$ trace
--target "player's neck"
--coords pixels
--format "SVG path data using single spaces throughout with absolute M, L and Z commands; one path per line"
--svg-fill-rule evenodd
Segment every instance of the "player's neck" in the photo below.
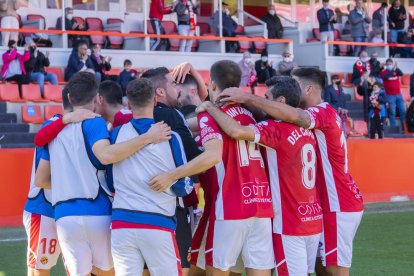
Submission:
M 316 97 L 309 99 L 307 103 L 306 104 L 306 108 L 309 108 L 317 105 L 323 102 L 324 102 L 321 97 Z
M 79 110 L 80 109 L 84 109 L 88 110 L 93 111 L 95 110 L 95 106 L 94 103 L 90 103 L 85 105 L 79 106 L 75 106 L 73 107 L 73 111 Z
M 152 119 L 153 118 L 153 114 L 154 110 L 153 106 L 149 106 L 151 107 L 145 107 L 133 108 L 131 109 L 133 114 L 133 118 L 135 119 L 150 118 Z
M 117 104 L 113 106 L 109 106 L 109 108 L 108 108 L 105 120 L 107 120 L 109 122 L 113 123 L 115 115 L 118 112 L 122 109 L 124 108 L 124 106 L 120 104 Z

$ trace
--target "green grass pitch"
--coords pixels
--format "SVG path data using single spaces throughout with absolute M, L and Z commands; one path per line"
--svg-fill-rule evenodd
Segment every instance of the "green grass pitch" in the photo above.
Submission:
M 353 267 L 351 270 L 351 275 L 390 275 L 397 276 L 414 275 L 414 202 L 409 202 L 405 203 L 371 204 L 366 206 L 366 212 L 364 215 L 354 243 L 354 252 Z M 26 246 L 25 233 L 23 227 L 17 227 L 9 228 L 5 227 L 0 229 L 0 276 L 15 276 L 26 275 L 26 269 L 25 265 L 26 255 Z M 62 276 L 66 275 L 61 259 L 58 264 L 52 271 L 52 275 Z

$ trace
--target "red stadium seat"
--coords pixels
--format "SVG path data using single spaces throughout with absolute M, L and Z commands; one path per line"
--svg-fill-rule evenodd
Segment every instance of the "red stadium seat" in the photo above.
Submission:
M 45 71 L 48 73 L 52 74 L 56 74 L 58 82 L 58 84 L 64 84 L 68 83 L 64 81 L 63 73 L 62 68 L 58 67 L 45 67 Z
M 27 16 L 27 20 L 34 20 L 43 19 L 45 23 L 46 23 L 45 17 L 41 15 L 35 14 L 28 14 Z M 46 24 L 44 25 L 46 26 Z
M 22 122 L 25 123 L 39 124 L 43 123 L 43 117 L 42 119 L 41 109 L 39 105 L 23 105 L 21 106 Z
M 334 72 L 330 74 L 330 75 L 332 79 L 333 74 L 334 75 L 340 76 L 339 77 L 342 83 L 346 82 L 345 81 L 344 77 L 344 73 L 339 73 L 341 72 L 336 73 L 338 72 Z
M 352 82 L 352 75 L 351 73 L 347 73 L 343 84 L 341 85 L 344 87 L 348 87 L 350 88 L 354 86 L 354 84 Z
M 40 88 L 38 84 L 25 84 L 27 85 L 22 85 L 22 98 L 28 101 L 37 102 L 48 102 L 48 100 L 43 99 L 41 95 Z
M 410 75 L 408 74 L 404 74 L 401 78 L 401 82 L 402 86 L 407 87 L 411 86 L 410 85 Z
M 62 105 L 45 105 L 44 108 L 44 116 L 45 120 L 47 120 L 53 117 L 54 115 L 59 114 L 63 114 L 63 109 Z
M 265 48 L 266 50 L 267 45 L 266 42 L 260 41 L 254 41 L 255 49 L 256 49 L 256 53 L 261 53 Z M 262 37 L 252 37 L 255 38 L 264 38 Z
M 338 29 L 334 29 L 334 40 L 340 40 L 341 39 L 341 35 L 339 30 Z
M 401 87 L 401 91 L 404 101 L 409 102 L 411 101 L 411 95 L 410 97 L 409 87 Z
M 121 19 L 115 18 L 108 18 L 107 20 L 107 24 L 114 24 L 123 23 L 125 22 Z
M 316 40 L 320 41 L 320 32 L 319 28 L 313 28 L 312 31 L 312 33 L 315 39 L 318 39 Z
M 82 17 L 74 16 L 73 18 L 78 24 L 82 24 L 85 25 L 85 21 Z
M 365 121 L 361 120 L 355 120 L 354 123 L 354 132 L 356 136 L 366 136 L 368 135 L 368 131 L 367 124 Z
M 254 94 L 256 95 L 264 98 L 265 96 L 265 92 L 266 92 L 268 88 L 265 86 L 258 86 L 254 88 Z
M 357 88 L 358 87 L 354 86 L 354 100 L 358 102 L 359 102 L 363 101 L 363 97 L 358 94 L 357 92 Z
M 39 29 L 32 25 L 24 25 L 20 28 L 23 29 L 28 30 L 37 30 Z M 35 34 L 35 31 L 32 33 L 26 32 L 22 33 L 23 37 L 30 37 L 34 32 Z
M 100 18 L 87 17 L 85 20 L 87 26 L 87 30 L 90 31 L 103 31 L 103 24 Z M 96 44 L 103 45 L 105 44 L 106 38 L 105 36 L 97 35 L 91 35 L 90 37 L 92 44 Z
M 248 41 L 240 40 L 239 43 L 240 48 L 239 51 L 241 53 L 247 52 L 251 47 L 252 46 L 252 42 Z M 248 36 L 244 36 L 238 35 L 235 37 L 245 38 Z
M 199 45 L 199 41 L 197 40 L 193 40 L 193 42 L 191 50 L 193 52 L 197 52 Z
M 165 34 L 169 35 L 167 34 L 173 34 L 177 33 L 177 28 L 175 22 L 171 21 L 162 21 L 162 25 L 164 29 L 165 33 Z
M 119 75 L 123 69 L 115 68 L 111 68 L 111 70 L 107 71 L 106 70 L 106 75 Z
M 51 101 L 58 102 L 62 102 L 62 90 L 60 86 L 58 85 L 45 85 L 44 88 L 44 98 Z
M 124 42 L 124 37 L 122 36 L 108 36 L 109 42 L 109 48 L 112 49 L 121 49 Z M 113 32 L 122 33 L 119 31 L 111 30 L 107 30 L 107 32 Z
M 210 26 L 208 23 L 199 22 L 198 24 L 197 22 L 197 26 L 199 26 L 200 34 L 201 35 L 202 35 L 206 34 L 211 33 Z
M 236 28 L 235 32 L 238 33 L 245 33 L 245 31 L 244 26 L 240 25 L 239 24 Z
M 180 43 L 180 39 L 176 38 L 170 38 L 168 39 L 170 44 L 169 51 L 179 51 Z
M 18 85 L 16 84 L 6 83 L 4 84 L 0 84 L 0 101 L 17 102 L 23 102 L 26 101 L 21 99 L 19 94 Z
M 208 70 L 198 70 L 198 71 L 203 78 L 205 82 L 206 86 L 209 82 L 210 78 L 210 71 Z

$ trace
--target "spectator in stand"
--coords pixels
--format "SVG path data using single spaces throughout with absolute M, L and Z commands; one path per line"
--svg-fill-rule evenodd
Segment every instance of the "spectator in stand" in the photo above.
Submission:
M 410 28 L 403 34 L 403 35 L 401 38 L 401 43 L 404 44 L 414 44 L 414 29 Z M 410 47 L 406 47 L 408 48 L 399 48 L 401 58 L 414 58 L 414 48 Z
M 158 35 L 165 33 L 164 31 L 161 23 L 163 19 L 163 15 L 165 14 L 169 14 L 173 13 L 174 5 L 176 1 L 173 2 L 173 6 L 171 7 L 165 7 L 165 3 L 164 0 L 152 0 L 151 2 L 149 15 L 151 23 L 153 29 L 155 34 Z M 151 46 L 151 51 L 155 51 L 159 49 L 160 44 L 161 40 L 160 38 L 156 38 L 154 42 Z
M 196 24 L 195 20 L 196 14 L 196 10 L 198 7 L 198 2 L 194 2 L 191 0 L 178 0 L 175 6 L 174 10 L 177 14 L 178 28 L 178 34 L 184 36 L 195 36 Z M 180 45 L 179 52 L 190 52 L 193 44 L 193 40 L 188 40 L 183 39 L 180 41 Z
M 387 21 L 387 12 L 388 4 L 385 2 L 383 2 L 379 8 L 375 11 L 374 11 L 372 19 L 372 27 L 374 32 L 377 33 L 379 32 L 382 35 L 384 31 L 384 26 Z
M 341 34 L 346 36 L 351 34 L 351 24 L 349 20 L 349 16 L 350 12 L 354 9 L 354 6 L 352 4 L 348 4 L 347 7 L 348 14 L 346 14 L 347 18 L 348 18 L 346 22 L 344 24 L 342 32 L 343 33 Z
M 268 36 L 269 39 L 281 39 L 283 36 L 283 27 L 280 19 L 276 12 L 274 5 L 270 5 L 268 9 L 268 12 L 260 19 L 267 24 Z
M 370 120 L 370 135 L 369 133 L 371 139 L 375 139 L 375 134 L 378 134 L 378 139 L 382 139 L 384 135 L 384 126 L 383 128 L 384 122 L 387 116 L 386 110 L 386 106 L 387 98 L 385 94 L 382 90 L 382 85 L 379 83 L 374 83 L 373 86 L 372 91 L 370 95 L 369 100 L 368 112 Z
M 138 73 L 136 70 L 132 69 L 132 63 L 129 59 L 125 59 L 124 62 L 123 67 L 124 65 L 124 69 L 120 74 L 117 79 L 117 83 L 121 86 L 123 93 L 124 96 L 126 96 L 126 89 L 129 82 L 137 78 Z
M 362 0 L 356 0 L 356 7 L 350 12 L 349 19 L 351 26 L 351 35 L 355 43 L 356 42 L 368 42 L 368 33 L 369 35 L 368 29 L 370 22 L 371 24 L 371 19 L 368 14 L 365 8 Z M 354 56 L 358 56 L 360 52 L 365 49 L 365 46 L 354 46 Z
M 319 24 L 320 38 L 321 42 L 328 41 L 333 41 L 334 39 L 334 23 L 336 23 L 337 17 L 335 13 L 332 9 L 329 9 L 329 0 L 324 0 L 322 1 L 323 7 L 317 11 L 317 17 Z M 333 55 L 333 44 L 329 45 L 329 55 Z
M 363 106 L 364 120 L 369 123 L 368 112 L 369 102 L 369 98 L 373 88 L 373 86 L 375 82 L 375 78 L 370 76 L 368 72 L 365 72 L 360 79 L 360 83 L 357 86 L 357 93 L 361 96 L 363 97 Z
M 230 11 L 228 4 L 223 2 L 222 5 L 222 33 L 224 37 L 235 37 L 236 35 L 237 23 L 233 20 L 231 16 Z M 220 19 L 219 10 L 217 10 L 212 17 L 211 20 L 210 24 L 213 31 L 215 35 L 219 36 L 220 34 L 220 29 L 219 27 L 220 23 Z M 225 44 L 226 48 L 226 52 L 230 52 L 231 46 L 235 43 L 228 41 L 227 40 Z
M 369 61 L 370 69 L 371 69 L 370 76 L 375 78 L 376 82 L 383 84 L 382 77 L 381 79 L 380 73 L 384 66 L 384 63 L 381 63 L 378 59 L 378 54 L 377 52 L 373 52 Z
M 0 2 L 0 14 L 1 22 L 0 24 L 1 28 L 5 28 L 18 29 L 20 28 L 19 23 L 18 17 L 17 10 L 20 6 L 20 0 L 4 0 Z M 3 46 L 8 46 L 9 40 L 18 41 L 19 37 L 19 33 L 15 32 L 5 32 L 1 31 L 2 38 L 2 42 Z
M 336 8 L 335 9 L 335 13 L 337 17 L 337 23 L 341 24 L 345 24 L 344 19 L 344 17 L 348 17 L 350 13 L 344 12 L 338 7 Z
M 254 87 L 257 82 L 257 74 L 255 70 L 255 65 L 252 60 L 251 58 L 251 54 L 249 52 L 245 52 L 244 54 L 243 52 L 243 58 L 238 63 L 240 68 L 242 72 L 242 74 L 240 86 L 245 86 Z
M 268 60 L 268 53 L 266 49 L 262 51 L 261 55 L 261 59 L 256 61 L 255 64 L 255 70 L 257 74 L 258 79 L 258 83 L 265 83 L 267 80 L 276 75 L 276 73 L 272 66 L 272 62 Z
M 16 81 L 18 85 L 19 89 L 20 97 L 22 97 L 22 84 L 26 84 L 26 72 L 24 64 L 30 59 L 29 45 L 27 43 L 24 48 L 24 54 L 19 54 L 17 51 L 17 42 L 13 40 L 8 40 L 8 49 L 2 56 L 3 63 L 2 70 L 2 79 L 6 81 Z
M 90 57 L 91 60 L 95 70 L 96 74 L 100 80 L 106 80 L 106 76 L 105 71 L 107 71 L 111 70 L 111 65 L 110 63 L 112 59 L 112 57 L 107 56 L 105 57 L 101 55 L 101 46 L 97 44 L 94 44 L 92 48 L 92 53 Z
M 404 32 L 405 24 L 405 20 L 407 19 L 406 10 L 404 6 L 402 5 L 400 0 L 394 0 L 391 7 L 388 12 L 388 16 L 390 33 L 390 37 L 391 43 L 398 43 L 398 37 L 399 33 Z
M 405 116 L 405 105 L 403 97 L 401 93 L 401 86 L 400 77 L 403 76 L 403 72 L 399 69 L 396 62 L 391 59 L 387 59 L 386 62 L 385 67 L 380 74 L 383 79 L 385 92 L 388 100 L 390 113 L 390 122 L 391 126 L 396 126 L 396 109 L 398 109 L 400 116 L 401 127 L 403 131 Z
M 374 31 L 373 34 L 373 36 L 371 40 L 370 41 L 370 42 L 375 43 L 385 43 L 385 41 L 383 39 L 382 33 L 379 31 Z
M 65 81 L 69 81 L 69 80 L 75 73 L 87 70 L 88 69 L 94 70 L 94 66 L 90 57 L 87 53 L 88 47 L 87 43 L 84 41 L 80 41 L 78 44 L 77 48 L 73 48 L 72 52 L 69 58 L 67 67 L 65 73 Z M 100 75 L 96 74 L 95 74 L 97 81 L 100 81 Z
M 69 7 L 65 7 L 65 30 L 81 31 L 85 31 L 86 29 L 84 24 L 80 23 L 77 22 L 73 17 L 73 8 Z M 69 35 L 68 37 L 72 43 L 72 47 L 76 47 L 78 42 L 85 39 L 78 35 Z M 56 25 L 56 29 L 58 30 L 62 30 L 63 26 L 62 25 L 62 16 L 57 19 Z
M 293 56 L 290 52 L 289 50 L 285 50 L 282 54 L 283 59 L 279 63 L 277 69 L 278 76 L 279 75 L 285 75 L 289 76 L 292 70 L 298 67 L 298 66 L 293 60 L 294 57 Z
M 340 117 L 341 117 L 343 130 L 346 134 L 346 123 L 348 111 L 346 108 L 346 96 L 340 84 L 341 84 L 341 80 L 339 76 L 334 74 L 331 78 L 332 84 L 325 87 L 323 93 L 323 95 L 324 101 L 329 103 L 332 107 L 336 109 Z
M 57 85 L 58 83 L 56 74 L 47 73 L 44 68 L 50 66 L 49 55 L 49 51 L 44 54 L 37 48 L 36 44 L 32 41 L 29 48 L 30 52 L 30 59 L 25 65 L 26 71 L 28 78 L 28 83 L 32 81 L 36 81 L 39 85 L 42 97 L 44 96 L 44 83 L 45 81 L 49 82 L 53 85 Z M 27 64 L 29 64 L 30 68 L 29 70 Z
M 352 79 L 352 83 L 357 86 L 361 83 L 361 79 L 366 73 L 370 74 L 371 72 L 371 66 L 369 62 L 369 57 L 367 52 L 363 50 L 360 54 L 360 57 L 356 62 L 353 67 Z

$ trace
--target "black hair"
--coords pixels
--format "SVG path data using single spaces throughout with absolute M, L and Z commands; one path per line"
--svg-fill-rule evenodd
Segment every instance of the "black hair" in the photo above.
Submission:
M 372 86 L 377 86 L 381 89 L 383 89 L 383 85 L 379 82 L 374 82 Z
M 124 66 L 128 65 L 132 65 L 132 64 L 131 60 L 127 59 L 125 59 L 123 65 Z
M 276 81 L 277 81 L 277 77 L 275 76 L 272 77 L 265 81 L 265 85 L 270 88 L 271 86 L 275 85 Z
M 99 93 L 105 100 L 108 104 L 113 105 L 122 104 L 122 98 L 123 94 L 122 89 L 120 85 L 114 81 L 110 80 L 106 80 L 106 81 L 101 82 L 99 86 Z
M 70 102 L 68 98 L 69 90 L 65 87 L 64 89 L 63 87 L 62 94 L 62 99 L 63 109 L 65 110 L 72 111 L 73 109 L 73 107 Z
M 301 94 L 301 90 L 299 84 L 296 80 L 289 76 L 278 76 L 274 77 L 274 84 L 270 89 L 271 94 L 272 92 L 273 98 L 275 101 L 278 97 L 283 96 L 286 100 L 286 104 L 287 104 L 293 107 L 297 107 L 299 105 Z
M 15 43 L 16 45 L 16 41 L 14 40 L 9 40 L 8 43 L 8 48 L 11 48 Z
M 336 79 L 340 79 L 339 75 L 336 74 L 331 76 L 331 80 Z
M 169 74 L 169 70 L 165 67 L 157 67 L 159 68 L 150 69 L 144 72 L 141 76 L 141 78 L 145 78 L 150 80 L 152 82 L 154 89 L 161 88 L 166 89 L 166 75 Z
M 73 8 L 71 7 L 66 7 L 65 9 L 65 13 L 69 13 L 68 12 L 73 10 Z
M 89 72 L 78 72 L 71 77 L 65 88 L 67 89 L 70 96 L 71 104 L 74 106 L 81 106 L 90 103 L 95 96 L 97 95 L 98 91 L 98 86 L 94 75 Z
M 126 92 L 128 100 L 132 106 L 139 107 L 144 107 L 151 103 L 155 95 L 155 91 L 151 81 L 147 78 L 143 78 L 139 79 L 136 79 L 129 82 L 127 86 Z
M 392 62 L 394 61 L 390 58 L 389 58 L 385 61 L 387 62 L 385 63 Z
M 304 67 L 300 68 L 297 68 L 292 70 L 291 75 L 297 77 L 302 87 L 302 84 L 307 85 L 311 84 L 319 86 L 322 90 L 325 86 L 325 73 L 319 69 L 318 68 L 310 67 Z
M 381 8 L 387 8 L 388 6 L 387 2 L 382 2 L 381 4 Z
M 228 60 L 223 60 L 217 62 L 213 64 L 210 70 L 210 76 L 211 80 L 215 82 L 218 88 L 222 91 L 227 88 L 234 87 L 239 87 L 240 85 L 241 77 L 242 73 L 240 68 L 238 64 L 232 61 Z
M 87 45 L 85 46 L 89 47 L 89 45 L 87 41 L 85 40 L 79 40 L 76 45 L 77 49 L 78 48 L 83 45 Z
M 197 86 L 197 82 L 193 76 L 189 74 L 187 74 L 184 81 L 181 85 L 187 86 L 192 85 L 193 85 Z

